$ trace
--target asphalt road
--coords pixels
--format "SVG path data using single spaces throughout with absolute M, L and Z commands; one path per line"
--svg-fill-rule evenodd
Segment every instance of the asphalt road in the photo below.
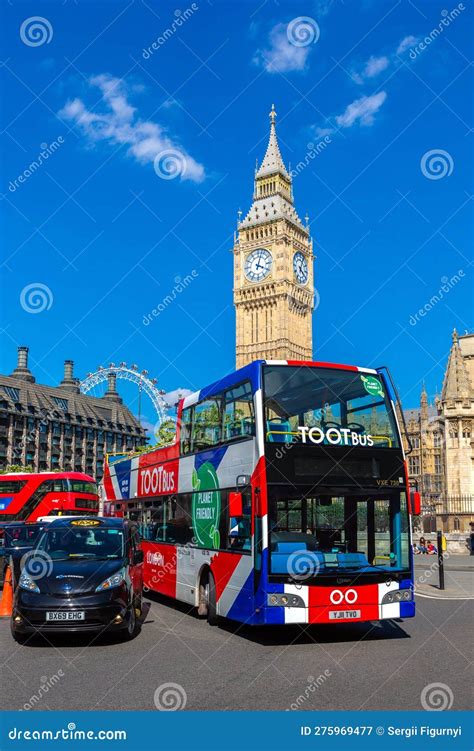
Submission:
M 452 709 L 469 709 L 472 703 L 472 621 L 474 602 L 417 599 L 418 617 L 406 621 L 301 629 L 297 627 L 253 629 L 228 623 L 222 628 L 212 628 L 182 607 L 157 596 L 150 604 L 141 633 L 133 642 L 122 643 L 114 637 L 101 636 L 90 645 L 90 637 L 57 637 L 49 643 L 37 638 L 20 647 L 11 638 L 8 620 L 0 620 L 1 704 L 3 709 L 82 709 L 86 710 L 155 709 L 155 700 L 185 703 L 187 709 L 421 709 L 421 694 L 426 685 L 442 682 L 453 695 Z M 175 685 L 169 689 L 160 687 L 170 683 Z

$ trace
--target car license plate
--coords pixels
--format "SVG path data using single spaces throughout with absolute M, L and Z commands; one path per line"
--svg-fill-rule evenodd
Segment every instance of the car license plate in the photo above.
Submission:
M 340 611 L 329 611 L 329 620 L 357 619 L 361 617 L 361 610 L 342 610 Z
M 80 621 L 85 620 L 85 611 L 50 611 L 46 613 L 46 621 Z

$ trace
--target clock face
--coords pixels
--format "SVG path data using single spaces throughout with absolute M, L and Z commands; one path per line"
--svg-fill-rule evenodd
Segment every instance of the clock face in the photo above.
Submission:
M 297 252 L 294 256 L 293 261 L 293 268 L 296 279 L 299 284 L 306 284 L 308 280 L 309 276 L 308 265 L 306 260 L 304 256 L 301 252 Z
M 269 250 L 263 249 L 256 249 L 246 257 L 244 270 L 246 278 L 250 281 L 255 282 L 263 280 L 267 276 L 271 269 L 272 263 L 272 256 Z

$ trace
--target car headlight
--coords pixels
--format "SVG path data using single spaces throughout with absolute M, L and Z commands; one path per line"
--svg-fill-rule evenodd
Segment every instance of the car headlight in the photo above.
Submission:
M 125 572 L 123 568 L 121 570 L 112 575 L 105 580 L 98 586 L 97 586 L 95 591 L 97 592 L 115 588 L 121 585 L 124 580 Z
M 20 577 L 19 582 L 19 587 L 27 591 L 39 593 L 40 589 L 34 580 L 25 572 L 23 572 Z
M 413 594 L 411 589 L 401 589 L 388 592 L 384 595 L 382 600 L 382 604 L 386 604 L 411 601 L 413 600 Z

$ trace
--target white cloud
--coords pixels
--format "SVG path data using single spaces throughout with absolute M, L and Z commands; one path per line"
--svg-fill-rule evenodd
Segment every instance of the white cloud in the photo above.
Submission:
M 376 56 L 372 55 L 365 64 L 361 72 L 356 72 L 352 73 L 352 78 L 356 84 L 362 85 L 367 79 L 373 78 L 381 72 L 389 67 L 390 63 L 390 59 L 386 56 Z
M 412 35 L 408 35 L 403 38 L 399 44 L 396 51 L 397 55 L 403 54 L 407 49 L 417 44 L 418 38 Z
M 140 119 L 135 108 L 128 102 L 132 90 L 123 79 L 115 78 L 107 74 L 101 74 L 90 78 L 88 82 L 90 87 L 98 88 L 102 93 L 102 98 L 107 110 L 100 112 L 89 110 L 82 99 L 76 98 L 68 101 L 59 113 L 61 117 L 74 122 L 83 132 L 90 143 L 106 141 L 112 144 L 123 144 L 128 146 L 127 154 L 141 164 L 152 163 L 157 155 L 167 150 L 178 151 L 182 157 L 183 168 L 180 173 L 180 179 L 201 182 L 205 176 L 204 167 L 186 152 L 167 132 L 159 123 Z
M 320 18 L 328 15 L 329 13 L 336 3 L 336 0 L 317 0 L 314 7 L 314 14 L 316 18 Z
M 326 136 L 331 135 L 334 131 L 334 129 L 329 127 L 322 128 L 320 127 L 316 127 L 315 130 L 315 135 L 319 138 L 323 138 Z
M 388 67 L 390 63 L 388 57 L 384 56 L 379 57 L 371 56 L 367 62 L 364 71 L 364 75 L 368 78 L 373 78 Z
M 265 49 L 257 51 L 253 61 L 261 66 L 269 73 L 279 73 L 304 70 L 311 49 L 311 45 L 303 46 L 296 46 L 290 43 L 288 39 L 287 32 L 288 24 L 280 23 L 272 28 L 269 35 L 269 46 Z
M 374 120 L 374 116 L 383 104 L 387 96 L 386 92 L 384 91 L 370 96 L 364 96 L 356 100 L 347 106 L 345 112 L 336 117 L 336 121 L 339 126 L 345 128 L 351 127 L 358 122 L 361 126 L 369 126 L 373 124 Z

